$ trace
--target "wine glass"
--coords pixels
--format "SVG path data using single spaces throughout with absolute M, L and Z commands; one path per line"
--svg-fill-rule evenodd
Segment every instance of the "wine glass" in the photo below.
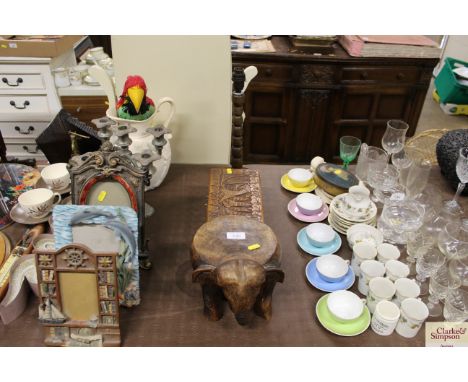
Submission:
M 458 159 L 456 165 L 456 172 L 460 182 L 457 188 L 457 190 L 452 200 L 453 204 L 457 203 L 457 199 L 464 189 L 465 185 L 468 181 L 468 147 L 460 148 Z
M 468 254 L 468 219 L 465 218 L 460 220 L 449 221 L 445 226 L 440 232 L 438 236 L 438 246 L 441 252 L 445 254 L 449 260 L 456 257 L 461 257 Z
M 453 322 L 462 322 L 468 319 L 468 291 L 463 287 L 461 287 L 456 289 L 450 290 L 447 294 L 445 301 L 443 312 L 444 317 L 446 321 Z
M 428 285 L 424 282 L 427 278 L 432 276 L 445 262 L 445 256 L 440 252 L 438 248 L 434 247 L 427 250 L 425 249 L 418 250 L 416 265 L 416 281 L 420 287 L 421 291 L 421 295 L 428 294 Z
M 398 169 L 399 175 L 399 181 L 401 185 L 405 185 L 406 181 L 406 178 L 408 174 L 408 170 L 411 165 L 413 161 L 408 155 L 407 151 L 403 148 L 403 149 L 396 153 L 393 153 L 391 157 L 391 161 L 394 166 Z
M 427 306 L 429 311 L 429 315 L 433 317 L 439 317 L 443 312 L 442 304 L 438 301 L 445 299 L 445 298 L 450 290 L 458 288 L 460 285 L 458 277 L 452 278 L 450 273 L 445 265 L 439 268 L 430 278 L 429 283 L 429 294 Z
M 354 160 L 360 148 L 361 144 L 361 139 L 351 136 L 344 136 L 340 138 L 340 157 L 343 161 L 343 169 L 347 169 L 350 162 Z
M 461 285 L 468 288 L 468 252 L 464 256 L 460 257 L 456 257 L 448 262 L 448 269 L 450 274 L 453 279 L 458 279 Z
M 387 123 L 387 127 L 385 132 L 382 138 L 382 146 L 389 155 L 400 152 L 404 147 L 405 140 L 407 131 L 409 126 L 406 122 L 399 120 L 389 120 Z

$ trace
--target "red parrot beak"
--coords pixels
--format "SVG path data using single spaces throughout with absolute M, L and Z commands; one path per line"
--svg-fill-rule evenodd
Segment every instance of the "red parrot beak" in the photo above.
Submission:
M 145 93 L 143 89 L 138 86 L 133 86 L 127 90 L 128 95 L 131 101 L 134 106 L 137 113 L 139 113 L 140 108 L 143 100 L 145 96 Z

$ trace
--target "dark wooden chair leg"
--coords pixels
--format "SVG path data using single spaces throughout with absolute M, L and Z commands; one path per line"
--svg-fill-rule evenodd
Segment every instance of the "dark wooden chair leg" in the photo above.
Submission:
M 243 119 L 242 115 L 244 110 L 245 96 L 243 89 L 245 81 L 245 76 L 244 69 L 236 67 L 233 72 L 232 78 L 233 84 L 233 88 L 232 101 L 233 105 L 232 112 L 232 127 L 231 150 L 231 164 L 233 168 L 242 168 L 243 164 Z

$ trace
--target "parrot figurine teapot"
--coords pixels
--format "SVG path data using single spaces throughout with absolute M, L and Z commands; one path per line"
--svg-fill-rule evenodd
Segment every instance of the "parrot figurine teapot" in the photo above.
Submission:
M 126 125 L 137 130 L 129 135 L 132 142 L 129 148 L 133 154 L 139 154 L 150 151 L 156 153 L 156 149 L 152 143 L 154 137 L 146 130 L 157 125 L 163 125 L 167 130 L 175 112 L 175 105 L 173 99 L 168 97 L 161 98 L 156 103 L 146 95 L 147 90 L 146 85 L 142 77 L 138 76 L 129 76 L 126 81 L 122 92 L 117 102 L 117 97 L 113 80 L 104 69 L 94 64 L 89 70 L 89 74 L 101 84 L 108 98 L 109 107 L 105 115 L 119 125 Z M 159 186 L 167 174 L 171 163 L 171 152 L 170 141 L 172 134 L 166 133 L 164 137 L 168 143 L 162 149 L 161 157 L 155 160 L 150 167 L 151 179 L 150 185 L 145 190 L 150 190 Z M 157 115 L 164 104 L 169 105 L 170 109 L 167 119 L 164 121 L 160 121 Z M 111 142 L 114 142 L 115 137 L 111 137 Z

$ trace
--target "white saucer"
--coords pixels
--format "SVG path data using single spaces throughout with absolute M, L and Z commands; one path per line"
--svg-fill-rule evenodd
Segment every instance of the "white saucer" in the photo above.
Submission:
M 18 203 L 11 209 L 10 214 L 10 216 L 12 220 L 18 223 L 28 225 L 34 225 L 42 223 L 48 221 L 50 215 L 52 211 L 52 210 L 46 215 L 44 217 L 36 218 L 28 216 Z
M 62 189 L 55 189 L 48 185 L 43 179 L 44 178 L 40 178 L 35 185 L 35 188 L 47 188 L 54 192 L 56 192 L 62 195 L 71 192 L 71 183 L 68 184 L 68 186 Z

